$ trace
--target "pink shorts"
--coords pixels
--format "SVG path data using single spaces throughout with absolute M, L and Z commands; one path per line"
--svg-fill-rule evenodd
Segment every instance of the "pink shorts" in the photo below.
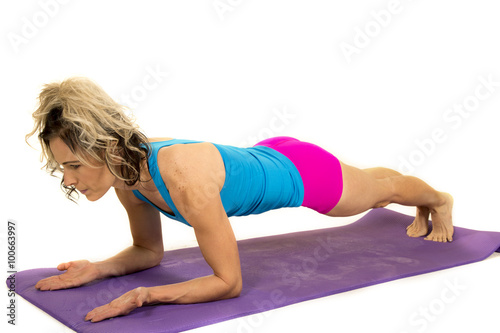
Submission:
M 341 198 L 343 187 L 342 171 L 340 163 L 338 159 L 330 153 L 318 146 L 310 143 L 300 141 L 294 138 L 281 136 L 267 139 L 256 144 L 255 146 L 266 146 L 275 150 L 284 155 L 292 161 L 301 176 L 304 187 L 304 198 L 302 206 L 310 208 L 319 212 L 325 214 L 335 207 Z

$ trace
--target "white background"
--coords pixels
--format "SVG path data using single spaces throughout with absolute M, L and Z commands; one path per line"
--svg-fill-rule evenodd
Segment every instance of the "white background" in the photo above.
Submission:
M 438 189 L 450 192 L 455 198 L 454 222 L 458 226 L 482 230 L 500 231 L 500 223 L 497 214 L 500 180 L 498 172 L 500 61 L 498 6 L 495 1 L 300 1 L 226 0 L 216 1 L 31 1 L 3 2 L 0 9 L 1 34 L 2 176 L 3 189 L 1 196 L 2 248 L 6 260 L 5 227 L 8 218 L 18 221 L 18 270 L 47 267 L 75 259 L 103 260 L 131 244 L 126 215 L 112 192 L 93 204 L 82 198 L 77 206 L 64 198 L 57 180 L 41 170 L 37 140 L 30 140 L 37 150 L 24 143 L 24 135 L 32 129 L 31 114 L 36 107 L 36 98 L 43 84 L 75 75 L 91 77 L 112 96 L 130 107 L 147 136 L 167 136 L 246 146 L 270 134 L 294 136 L 323 146 L 344 161 L 360 167 L 385 166 L 417 175 Z M 370 287 L 200 329 L 199 332 L 273 332 L 280 331 L 347 332 L 437 332 L 496 331 L 496 305 L 500 296 L 500 257 L 496 255 L 483 262 Z M 341 225 L 357 219 L 329 219 L 306 209 L 286 209 L 250 217 L 231 219 L 237 239 Z M 17 327 L 10 326 L 4 313 L 1 322 L 11 332 L 68 332 L 67 328 L 19 297 Z M 163 220 L 165 249 L 196 245 L 192 230 L 174 221 Z M 463 288 L 449 305 L 439 300 L 449 283 L 457 283 Z M 436 308 L 431 320 L 415 317 L 422 308 Z M 471 111 L 459 116 L 452 107 L 466 103 Z M 489 89 L 481 85 L 481 77 L 497 83 Z M 348 56 L 341 50 L 348 44 L 357 51 Z M 4 288 L 1 307 L 6 314 L 7 292 Z M 412 208 L 389 206 L 404 213 L 413 214 Z M 436 143 L 429 143 L 435 131 L 441 133 Z M 402 159 L 412 162 L 411 170 L 402 164 Z M 149 72 L 157 72 L 155 81 Z

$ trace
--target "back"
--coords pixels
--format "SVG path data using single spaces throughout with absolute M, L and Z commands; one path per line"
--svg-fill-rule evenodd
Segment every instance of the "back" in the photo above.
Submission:
M 285 156 L 269 147 L 261 146 L 246 148 L 241 148 L 224 145 L 214 144 L 220 153 L 224 163 L 226 175 L 224 185 L 220 193 L 223 206 L 228 216 L 241 216 L 260 213 L 277 208 L 288 207 L 297 207 L 301 205 L 304 197 L 304 188 L 299 172 L 290 160 Z M 174 204 L 158 170 L 157 157 L 160 148 L 178 144 L 184 144 L 199 143 L 199 141 L 174 139 L 166 141 L 151 143 L 152 151 L 148 161 L 150 171 L 156 186 L 166 203 L 173 211 L 174 215 L 161 211 L 166 216 L 188 225 L 190 225 L 178 211 Z M 137 191 L 133 190 L 134 194 L 140 199 L 154 205 Z
M 224 186 L 220 193 L 223 205 L 228 216 L 240 216 L 260 213 L 277 208 L 288 207 L 296 207 L 302 205 L 304 191 L 301 177 L 293 163 L 285 156 L 268 147 L 260 146 L 248 148 L 240 148 L 215 144 L 223 159 L 226 171 L 226 176 Z

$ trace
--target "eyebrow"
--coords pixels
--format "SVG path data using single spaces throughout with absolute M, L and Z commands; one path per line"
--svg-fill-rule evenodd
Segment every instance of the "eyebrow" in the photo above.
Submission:
M 80 161 L 67 161 L 61 164 L 63 165 L 71 163 L 80 163 Z

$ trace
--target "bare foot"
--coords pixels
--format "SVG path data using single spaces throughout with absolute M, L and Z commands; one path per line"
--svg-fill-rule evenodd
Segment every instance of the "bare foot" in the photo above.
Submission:
M 443 197 L 443 201 L 444 203 L 439 206 L 430 209 L 431 216 L 432 222 L 432 232 L 424 239 L 440 242 L 451 242 L 453 239 L 454 227 L 453 229 L 452 216 L 453 198 L 449 193 L 439 192 Z
M 417 207 L 417 211 L 415 219 L 412 224 L 407 227 L 407 235 L 411 237 L 416 237 L 427 236 L 429 229 L 429 220 L 430 210 L 426 207 L 421 207 Z

